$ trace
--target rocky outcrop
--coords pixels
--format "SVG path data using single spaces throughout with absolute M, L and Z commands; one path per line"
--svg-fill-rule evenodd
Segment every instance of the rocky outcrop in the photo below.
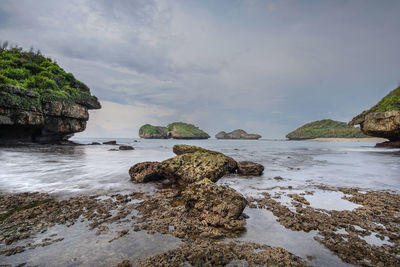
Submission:
M 238 173 L 239 175 L 248 176 L 261 176 L 264 170 L 264 166 L 258 163 L 257 163 L 250 161 L 241 161 L 237 163 L 238 169 Z
M 195 125 L 181 122 L 175 122 L 170 124 L 166 127 L 160 126 L 155 126 L 148 124 L 143 125 L 139 130 L 139 137 L 149 139 L 166 139 L 170 138 L 177 139 L 208 139 L 210 136 L 205 132 L 201 130 L 197 127 Z
M 305 124 L 293 131 L 285 136 L 290 140 L 304 140 L 318 138 L 362 138 L 369 137 L 362 133 L 360 129 L 352 126 L 347 125 L 347 123 L 328 119 L 323 120 L 315 121 Z
M 229 133 L 222 131 L 216 134 L 215 137 L 218 139 L 257 139 L 261 138 L 261 135 L 255 134 L 249 134 L 245 131 L 241 129 L 237 129 Z
M 227 229 L 236 230 L 240 229 L 244 227 L 244 220 L 238 220 L 247 204 L 246 199 L 239 193 L 233 189 L 226 186 L 217 185 L 208 179 L 204 179 L 186 187 L 182 194 L 182 199 L 185 204 L 186 209 L 189 214 L 207 225 L 216 226 L 221 226 Z
M 89 118 L 88 109 L 100 108 L 100 103 L 96 106 L 83 103 L 82 104 L 53 101 L 41 100 L 40 95 L 35 92 L 12 86 L 0 85 L 0 139 L 2 142 L 25 141 L 41 142 L 44 143 L 66 140 L 74 134 L 74 133 L 84 131 L 86 127 L 86 123 Z
M 139 183 L 143 183 L 151 181 L 155 181 L 164 179 L 164 177 L 162 173 L 161 164 L 160 162 L 140 162 L 142 163 L 138 163 L 131 167 L 129 171 L 129 175 L 131 176 L 131 180 L 136 182 Z
M 383 99 L 370 109 L 361 113 L 350 121 L 348 125 L 354 125 L 359 124 L 362 131 L 367 135 L 378 137 L 386 138 L 393 142 L 400 141 L 400 86 L 399 86 L 388 94 Z

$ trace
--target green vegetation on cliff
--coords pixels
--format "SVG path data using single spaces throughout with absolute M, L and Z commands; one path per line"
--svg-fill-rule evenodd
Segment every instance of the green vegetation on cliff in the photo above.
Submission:
M 383 112 L 395 110 L 400 110 L 400 86 L 397 87 L 397 88 L 393 90 L 384 97 L 378 103 L 368 110 L 363 111 L 363 112 L 354 118 L 353 119 L 349 124 L 352 125 L 358 124 L 364 120 L 365 116 L 371 113 L 379 112 Z
M 304 125 L 292 132 L 285 136 L 289 139 L 296 140 L 318 138 L 358 138 L 369 137 L 362 133 L 360 129 L 348 125 L 344 122 L 341 122 L 328 119 L 324 119 L 326 120 L 315 121 Z
M 25 107 L 25 105 L 31 105 L 40 108 L 42 102 L 60 101 L 66 103 L 75 104 L 75 103 L 83 105 L 89 108 L 100 108 L 100 104 L 95 96 L 91 95 L 89 89 L 86 85 L 75 78 L 72 74 L 65 71 L 49 58 L 44 57 L 39 51 L 35 52 L 31 49 L 31 51 L 23 51 L 22 48 L 16 47 L 6 48 L 9 46 L 5 41 L 0 48 L 0 104 L 7 105 L 12 105 Z M 38 98 L 32 103 L 26 103 L 33 100 L 29 98 Z
M 180 122 L 176 122 L 169 124 L 167 127 L 168 129 L 171 133 L 173 138 L 207 138 L 211 137 L 208 134 L 192 124 Z
M 155 126 L 148 124 L 143 125 L 139 130 L 139 136 L 142 138 L 158 138 L 163 139 L 167 138 L 184 139 L 206 139 L 210 137 L 209 135 L 197 127 L 195 125 L 181 122 L 175 122 L 170 124 L 166 127 L 160 126 Z

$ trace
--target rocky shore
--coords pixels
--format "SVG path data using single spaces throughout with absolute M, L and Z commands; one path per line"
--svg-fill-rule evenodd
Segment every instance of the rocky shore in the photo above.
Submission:
M 288 187 L 273 190 L 260 189 L 257 196 L 244 195 L 229 187 L 218 183 L 219 178 L 229 174 L 230 179 L 257 179 L 262 174 L 263 166 L 254 162 L 238 162 L 222 153 L 194 146 L 176 145 L 173 149 L 176 156 L 161 162 L 145 162 L 136 164 L 128 171 L 134 183 L 155 183 L 156 192 L 133 192 L 126 194 L 94 195 L 81 195 L 59 200 L 45 193 L 0 194 L 0 258 L 4 260 L 45 248 L 64 244 L 75 225 L 84 224 L 84 231 L 93 236 L 104 237 L 106 241 L 95 246 L 101 248 L 142 233 L 156 238 L 160 235 L 177 239 L 174 247 L 150 254 L 127 257 L 110 254 L 107 260 L 108 266 L 256 266 L 264 265 L 281 266 L 307 266 L 314 263 L 312 257 L 299 257 L 283 248 L 271 246 L 267 243 L 246 242 L 239 239 L 246 233 L 249 217 L 246 210 L 268 210 L 272 212 L 279 224 L 294 231 L 315 232 L 314 239 L 338 256 L 345 262 L 361 266 L 398 266 L 400 249 L 400 197 L 398 193 L 387 191 L 363 191 L 357 188 L 330 187 L 317 185 L 307 189 Z M 333 210 L 314 207 L 309 198 L 317 192 L 334 192 L 342 194 L 342 199 L 354 204 L 355 209 Z M 41 237 L 58 225 L 68 226 L 63 231 Z M 67 265 L 74 261 L 69 258 L 60 258 L 57 265 Z M 381 240 L 383 244 L 372 244 L 365 240 L 369 237 Z M 15 261 L 12 266 L 31 262 Z M 285 203 L 281 199 L 290 199 L 290 204 Z M 132 247 L 132 251 L 140 248 Z

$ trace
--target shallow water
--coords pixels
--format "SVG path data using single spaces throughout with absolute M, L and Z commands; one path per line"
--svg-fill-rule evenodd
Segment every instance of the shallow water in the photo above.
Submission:
M 144 161 L 160 161 L 173 156 L 172 148 L 174 144 L 184 143 L 196 145 L 222 152 L 238 160 L 249 160 L 261 163 L 266 168 L 262 177 L 249 177 L 245 178 L 232 175 L 222 178 L 218 183 L 228 185 L 247 196 L 257 196 L 262 192 L 281 193 L 281 199 L 276 199 L 290 206 L 291 199 L 286 194 L 312 191 L 313 194 L 303 196 L 312 207 L 333 210 L 350 210 L 359 206 L 341 198 L 344 193 L 320 190 L 315 185 L 358 187 L 364 190 L 392 190 L 400 192 L 400 150 L 388 149 L 375 149 L 373 143 L 245 140 L 154 140 L 117 139 L 118 143 L 135 146 L 135 151 L 108 151 L 118 146 L 106 145 L 72 146 L 38 145 L 6 147 L 0 147 L 0 192 L 15 192 L 34 191 L 47 192 L 59 198 L 63 198 L 79 194 L 93 194 L 128 193 L 134 191 L 154 192 L 159 185 L 153 184 L 135 184 L 130 181 L 128 170 L 133 164 Z M 62 241 L 49 246 L 32 250 L 9 257 L 0 256 L 0 261 L 17 263 L 26 261 L 30 264 L 44 266 L 48 263 L 57 263 L 57 253 L 61 251 L 65 254 L 61 265 L 107 265 L 123 259 L 137 258 L 139 254 L 149 256 L 177 246 L 179 242 L 171 236 L 151 235 L 130 231 L 129 235 L 109 243 L 110 236 L 97 236 L 84 225 L 69 227 L 70 234 Z M 271 212 L 246 208 L 245 212 L 250 216 L 247 220 L 247 232 L 238 239 L 282 247 L 304 259 L 308 256 L 314 256 L 310 263 L 317 266 L 341 266 L 345 264 L 322 245 L 313 239 L 316 233 L 295 232 L 282 227 Z M 366 240 L 377 245 L 387 244 L 387 240 L 381 241 L 372 233 Z M 86 144 L 96 141 L 107 141 L 113 139 L 75 139 L 79 143 Z M 60 236 L 65 230 L 65 226 L 57 226 L 43 235 L 56 231 Z M 115 225 L 114 232 L 120 227 Z

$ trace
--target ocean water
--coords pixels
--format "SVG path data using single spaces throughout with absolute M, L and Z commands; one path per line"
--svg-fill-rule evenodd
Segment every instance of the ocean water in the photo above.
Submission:
M 160 161 L 174 156 L 172 149 L 174 144 L 185 143 L 223 152 L 237 160 L 250 160 L 263 164 L 265 168 L 264 173 L 261 177 L 240 177 L 236 175 L 229 175 L 220 179 L 218 183 L 231 186 L 246 196 L 256 196 L 264 192 L 298 193 L 308 190 L 315 194 L 304 196 L 313 207 L 331 210 L 351 210 L 359 206 L 341 198 L 344 193 L 320 190 L 314 186 L 319 185 L 350 187 L 357 187 L 363 190 L 390 190 L 400 193 L 400 149 L 374 149 L 374 143 L 352 142 L 277 141 L 271 140 L 168 140 L 116 139 L 119 144 L 131 145 L 136 149 L 129 151 L 109 151 L 118 146 L 108 145 L 66 146 L 48 145 L 39 145 L 0 147 L 0 192 L 9 193 L 31 191 L 47 192 L 58 198 L 64 198 L 80 194 L 94 194 L 127 193 L 134 191 L 154 192 L 159 185 L 155 184 L 136 184 L 131 182 L 128 172 L 129 168 L 136 163 L 144 161 Z M 0 255 L 0 262 L 13 264 L 24 262 L 33 265 L 45 266 L 52 262 L 57 262 L 59 253 L 62 249 L 68 263 L 72 259 L 84 266 L 108 266 L 128 258 L 134 259 L 139 251 L 127 250 L 121 253 L 121 248 L 132 245 L 147 248 L 140 252 L 141 256 L 159 253 L 178 245 L 179 241 L 171 236 L 149 235 L 145 233 L 131 234 L 127 238 L 111 244 L 105 238 L 97 237 L 83 226 L 70 227 L 65 240 L 57 244 L 7 257 Z M 317 266 L 348 266 L 335 255 L 315 240 L 316 232 L 292 231 L 283 227 L 270 211 L 246 208 L 245 212 L 249 217 L 247 221 L 247 232 L 237 239 L 282 247 L 306 260 L 309 255 L 309 264 Z M 83 144 L 113 140 L 114 139 L 89 139 L 75 138 L 74 141 Z M 280 200 L 284 205 L 290 206 L 290 199 L 283 194 Z M 65 227 L 59 226 L 48 231 L 58 232 L 61 237 Z M 81 242 L 94 243 L 86 249 Z M 97 245 L 95 252 L 90 248 Z M 104 257 L 112 254 L 112 258 Z
M 36 145 L 11 147 L 0 147 L 0 192 L 17 192 L 32 191 L 47 192 L 61 197 L 85 193 L 99 193 L 122 192 L 136 190 L 155 190 L 153 185 L 138 185 L 131 182 L 128 172 L 129 168 L 136 163 L 144 161 L 160 161 L 174 156 L 172 149 L 173 145 L 182 143 L 195 145 L 222 152 L 238 160 L 250 160 L 263 164 L 265 168 L 263 176 L 252 179 L 233 179 L 232 183 L 237 184 L 238 188 L 242 185 L 246 188 L 267 189 L 277 186 L 286 186 L 290 185 L 294 187 L 305 186 L 312 184 L 321 184 L 334 186 L 357 187 L 368 189 L 400 191 L 400 150 L 374 148 L 374 143 L 352 142 L 275 141 L 262 140 L 182 140 L 116 139 L 121 144 L 131 145 L 136 149 L 129 151 L 108 151 L 118 146 L 106 145 L 76 146 Z M 95 141 L 100 142 L 112 139 L 74 139 L 78 143 L 87 144 Z M 232 177 L 222 178 L 221 182 L 232 181 Z M 272 179 L 277 176 L 284 177 L 284 181 Z

